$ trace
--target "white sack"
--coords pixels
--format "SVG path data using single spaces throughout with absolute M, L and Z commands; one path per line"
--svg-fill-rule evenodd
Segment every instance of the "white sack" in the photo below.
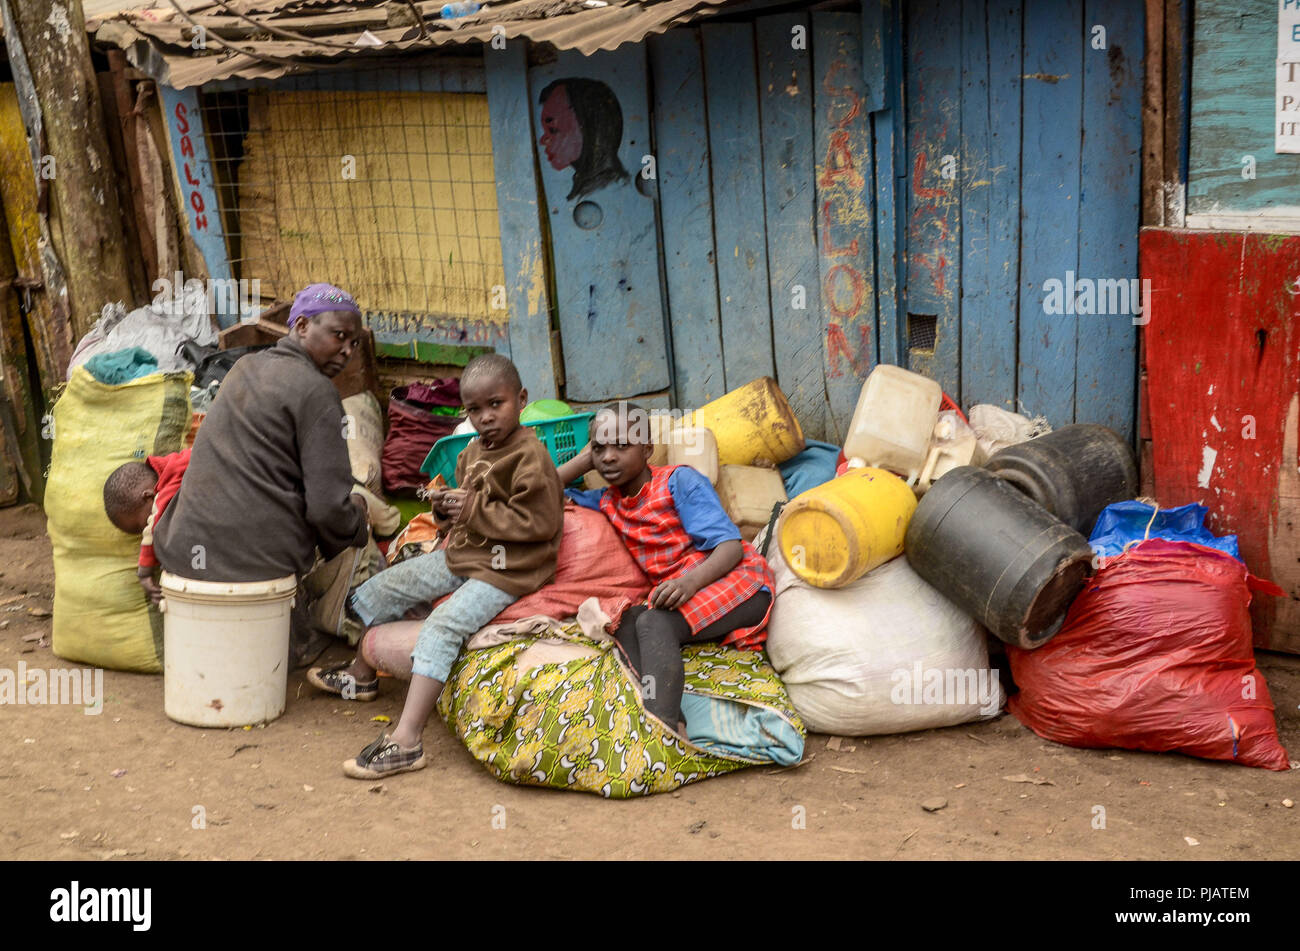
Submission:
M 767 651 L 801 717 L 812 731 L 851 736 L 889 734 L 949 726 L 997 715 L 1005 700 L 996 671 L 989 666 L 984 628 L 917 575 L 901 555 L 842 589 L 821 589 L 805 584 L 787 567 L 775 542 L 766 555 L 776 580 L 776 597 L 768 630 Z
M 1006 410 L 991 404 L 979 404 L 972 407 L 968 416 L 970 426 L 976 433 L 980 450 L 986 458 L 998 450 L 1050 432 L 1051 428 L 1045 417 L 1039 416 L 1031 420 L 1023 415 Z

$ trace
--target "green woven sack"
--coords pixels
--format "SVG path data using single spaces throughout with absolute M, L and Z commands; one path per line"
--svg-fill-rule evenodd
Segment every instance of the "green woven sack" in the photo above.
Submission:
M 53 652 L 66 660 L 120 670 L 157 673 L 162 671 L 162 623 L 160 615 L 150 606 L 137 580 L 140 537 L 121 532 L 109 522 L 103 503 L 103 486 L 109 474 L 122 464 L 179 450 L 190 423 L 190 373 L 157 373 L 118 385 L 104 385 L 79 365 L 53 410 L 53 452 L 44 502 L 54 561 Z

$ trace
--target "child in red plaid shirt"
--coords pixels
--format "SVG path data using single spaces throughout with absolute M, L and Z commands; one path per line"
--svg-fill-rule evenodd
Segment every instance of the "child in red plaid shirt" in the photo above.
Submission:
M 685 735 L 680 706 L 684 680 L 682 644 L 713 641 L 741 650 L 759 650 L 764 643 L 775 583 L 766 561 L 741 536 L 706 477 L 688 466 L 651 467 L 647 464 L 653 450 L 646 410 L 624 401 L 602 408 L 591 422 L 589 447 L 558 469 L 564 484 L 594 468 L 611 486 L 601 490 L 569 490 L 566 494 L 578 504 L 603 511 L 654 585 L 646 604 L 627 609 L 614 635 L 641 681 L 646 710 Z

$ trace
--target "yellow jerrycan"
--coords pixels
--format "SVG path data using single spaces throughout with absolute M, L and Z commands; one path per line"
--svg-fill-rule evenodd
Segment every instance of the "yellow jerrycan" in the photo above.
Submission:
M 915 494 L 903 479 L 882 469 L 868 467 L 851 469 L 843 475 L 799 495 L 786 506 L 781 515 L 777 531 L 779 547 L 787 564 L 803 581 L 820 588 L 837 588 L 848 584 L 903 552 L 905 534 L 917 504 Z

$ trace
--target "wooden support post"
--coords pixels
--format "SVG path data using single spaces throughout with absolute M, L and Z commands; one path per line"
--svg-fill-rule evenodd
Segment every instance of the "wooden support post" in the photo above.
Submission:
M 1164 23 L 1164 0 L 1146 0 L 1145 7 L 1146 36 L 1142 117 L 1142 195 L 1141 223 L 1145 226 L 1160 226 L 1164 224 Z
M 189 231 L 186 214 L 181 206 L 182 196 L 177 170 L 168 158 L 170 150 L 161 97 L 156 84 L 149 80 L 138 85 L 135 110 L 141 121 L 142 128 L 137 129 L 145 196 L 150 208 L 157 244 L 159 276 L 167 277 L 179 269 L 187 276 L 207 278 L 206 264 Z
M 1162 137 L 1164 194 L 1164 212 L 1162 222 L 1165 227 L 1183 227 L 1186 209 L 1188 134 L 1190 82 L 1190 6 L 1193 0 L 1165 0 L 1163 69 L 1164 129 Z
M 0 236 L 0 391 L 0 505 L 10 504 L 24 497 L 39 504 L 42 500 L 44 487 L 38 406 L 44 406 L 39 387 L 33 388 L 29 371 L 28 356 L 20 304 L 21 296 L 13 286 L 18 274 L 18 268 L 6 229 Z M 11 470 L 20 486 L 8 486 L 6 476 Z M 0 199 L 0 223 L 5 222 L 4 205 Z
M 562 364 L 551 335 L 551 308 L 545 272 L 545 245 L 541 231 L 532 138 L 525 44 L 519 42 L 484 56 L 489 116 L 497 184 L 497 203 L 509 319 L 505 349 L 519 368 L 534 398 L 552 398 L 560 392 L 557 372 Z
M 147 202 L 143 192 L 137 132 L 137 125 L 143 121 L 135 109 L 135 97 L 126 75 L 126 60 L 122 51 L 114 49 L 107 52 L 111 72 L 99 76 L 105 99 L 105 117 L 110 126 L 108 138 L 115 162 L 119 163 L 122 202 L 131 257 L 138 298 L 149 298 L 152 282 L 159 276 L 156 241 L 147 212 Z
M 38 187 L 48 188 L 48 212 L 52 240 L 66 276 L 72 331 L 77 338 L 88 331 L 105 303 L 120 300 L 133 305 L 117 187 L 107 142 L 98 84 L 91 62 L 84 19 L 79 0 L 50 0 L 40 3 L 6 1 L 5 39 L 11 58 L 24 58 L 27 70 L 14 72 L 16 81 L 31 79 L 29 104 L 33 99 L 41 117 L 36 168 Z

